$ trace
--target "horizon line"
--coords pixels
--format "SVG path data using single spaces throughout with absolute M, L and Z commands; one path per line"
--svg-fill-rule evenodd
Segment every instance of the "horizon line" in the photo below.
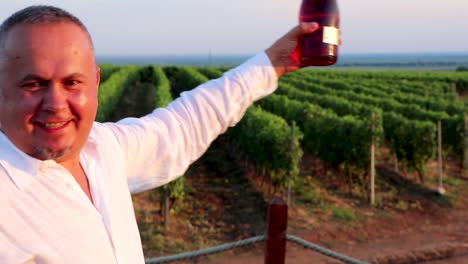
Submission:
M 217 54 L 193 53 L 172 53 L 150 54 L 152 53 L 144 54 L 110 54 L 96 54 L 96 57 L 179 57 L 186 56 L 193 57 L 208 56 L 217 57 L 221 56 L 232 57 L 247 57 L 255 55 L 257 53 L 221 53 Z M 363 55 L 468 55 L 468 50 L 466 51 L 411 51 L 389 52 L 342 52 L 338 55 L 342 56 Z

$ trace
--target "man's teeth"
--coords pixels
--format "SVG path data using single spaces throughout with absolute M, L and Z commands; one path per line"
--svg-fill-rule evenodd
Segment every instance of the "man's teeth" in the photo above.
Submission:
M 59 123 L 43 123 L 44 127 L 49 128 L 58 128 L 63 126 L 68 123 L 66 122 L 61 122 Z

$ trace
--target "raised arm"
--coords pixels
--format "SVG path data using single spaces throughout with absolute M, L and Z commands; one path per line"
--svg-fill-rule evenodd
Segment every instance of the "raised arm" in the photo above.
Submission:
M 214 139 L 239 122 L 250 105 L 257 100 L 273 92 L 277 87 L 278 77 L 289 71 L 298 70 L 299 64 L 294 55 L 299 35 L 305 32 L 311 32 L 318 28 L 316 23 L 309 23 L 294 28 L 282 37 L 264 52 L 260 53 L 241 65 L 225 73 L 223 77 L 207 82 L 190 91 L 183 93 L 165 109 L 158 109 L 143 118 L 127 118 L 116 124 L 108 124 L 122 147 L 129 185 L 132 192 L 138 192 L 165 184 L 183 174 L 190 164 L 200 157 L 206 150 Z

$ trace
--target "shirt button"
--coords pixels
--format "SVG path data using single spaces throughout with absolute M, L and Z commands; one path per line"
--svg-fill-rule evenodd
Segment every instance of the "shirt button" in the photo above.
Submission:
M 39 171 L 43 173 L 46 173 L 49 168 L 52 168 L 55 162 L 51 160 L 41 161 L 39 168 Z
M 39 168 L 39 171 L 42 173 L 46 173 L 48 167 L 44 164 L 41 164 Z

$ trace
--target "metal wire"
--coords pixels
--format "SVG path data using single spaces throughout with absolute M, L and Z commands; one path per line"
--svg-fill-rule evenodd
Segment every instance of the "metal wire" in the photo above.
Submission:
M 181 260 L 194 258 L 206 255 L 218 253 L 236 248 L 241 247 L 260 242 L 266 241 L 267 239 L 266 235 L 262 235 L 247 239 L 234 242 L 228 243 L 213 247 L 190 252 L 181 253 L 176 255 L 153 258 L 146 259 L 145 262 L 148 264 L 157 263 L 161 263 L 177 261 Z
M 154 258 L 150 258 L 145 260 L 146 264 L 160 263 L 164 263 L 178 261 L 186 259 L 196 258 L 201 256 L 213 254 L 222 252 L 260 242 L 267 241 L 267 235 L 262 235 L 238 241 L 200 250 L 173 255 Z M 315 251 L 322 254 L 339 260 L 345 263 L 354 264 L 365 264 L 367 263 L 338 253 L 322 247 L 292 235 L 286 235 L 286 240 L 290 241 L 304 247 Z
M 292 235 L 286 235 L 286 239 L 297 244 L 306 248 L 311 249 L 320 253 L 327 256 L 337 259 L 346 263 L 353 264 L 366 264 L 366 262 L 365 262 L 345 256 L 338 253 L 309 242 L 300 238 L 296 237 Z

